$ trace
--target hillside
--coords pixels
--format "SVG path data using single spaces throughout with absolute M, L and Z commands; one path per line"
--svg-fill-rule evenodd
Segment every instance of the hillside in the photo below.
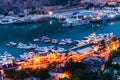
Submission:
M 39 9 L 43 7 L 44 6 L 48 6 L 59 5 L 65 3 L 67 3 L 68 0 L 0 0 L 0 13 L 3 12 L 13 11 L 20 12 L 24 10 L 25 9 L 37 9 L 35 8 Z

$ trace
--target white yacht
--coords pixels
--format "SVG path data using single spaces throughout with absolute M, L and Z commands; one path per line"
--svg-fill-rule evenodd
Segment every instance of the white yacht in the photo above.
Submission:
M 27 52 L 23 53 L 23 54 L 19 56 L 24 59 L 28 59 L 32 58 L 35 54 L 34 52 L 25 53 Z
M 89 24 L 89 21 L 88 20 L 76 19 L 66 19 L 66 22 L 62 24 L 63 27 L 67 27 L 78 26 Z
M 56 44 L 60 41 L 56 39 L 51 39 L 51 43 Z
M 64 40 L 66 39 L 62 39 L 58 44 L 62 46 L 63 45 L 67 45 L 66 41 Z
M 29 49 L 27 50 L 31 49 L 35 49 L 36 47 L 36 45 L 34 44 L 30 44 L 32 43 L 28 44 L 30 45 L 24 44 L 20 42 L 17 47 L 17 48 L 24 49 Z
M 5 16 L 7 17 L 5 17 L 1 19 L 0 20 L 0 24 L 4 25 L 5 24 L 12 24 L 18 20 L 17 17 Z
M 58 47 L 56 51 L 56 53 L 65 53 L 67 50 L 63 48 Z
M 117 18 L 117 14 L 114 12 L 108 12 L 110 13 L 106 13 L 106 14 L 103 18 L 104 21 L 108 21 L 113 20 Z

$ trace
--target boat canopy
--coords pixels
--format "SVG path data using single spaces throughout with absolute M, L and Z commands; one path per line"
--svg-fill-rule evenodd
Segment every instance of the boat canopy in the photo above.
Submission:
M 20 61 L 25 60 L 23 58 L 19 57 L 17 57 L 16 60 Z
M 78 12 L 73 12 L 72 16 L 73 15 L 76 15 L 80 13 Z
M 81 54 L 83 53 L 83 55 L 86 51 L 87 52 L 94 50 L 90 47 L 86 47 L 86 48 L 78 50 L 76 51 Z

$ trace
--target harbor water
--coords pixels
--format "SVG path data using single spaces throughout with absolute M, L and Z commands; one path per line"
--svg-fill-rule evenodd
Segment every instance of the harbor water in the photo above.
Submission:
M 33 39 L 38 37 L 41 36 L 46 36 L 51 38 L 55 38 L 61 40 L 61 39 L 70 38 L 73 40 L 76 40 L 81 39 L 86 36 L 87 36 L 92 33 L 94 32 L 97 33 L 101 34 L 104 33 L 108 33 L 112 32 L 118 37 L 120 37 L 120 20 L 109 22 L 100 23 L 96 24 L 91 24 L 82 26 L 78 26 L 71 28 L 73 29 L 69 28 L 64 28 L 56 21 L 52 20 L 47 22 L 41 23 L 31 24 L 27 24 L 13 25 L 15 24 L 9 25 L 0 25 L 0 54 L 2 54 L 6 51 L 17 57 L 18 56 L 24 52 L 27 52 L 27 50 L 20 49 L 8 47 L 5 45 L 11 41 L 16 42 L 16 43 L 21 42 L 27 44 L 32 43 L 36 43 L 34 42 L 33 41 Z M 45 44 L 41 42 L 37 42 L 38 45 L 39 43 L 39 46 L 50 46 L 53 44 Z

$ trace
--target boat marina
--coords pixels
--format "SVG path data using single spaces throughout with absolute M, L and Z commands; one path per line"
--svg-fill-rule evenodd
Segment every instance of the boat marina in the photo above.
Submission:
M 10 0 L 8 1 L 4 0 L 0 2 L 0 80 L 75 80 L 115 80 L 119 80 L 120 76 L 120 47 L 120 1 L 118 0 L 60 0 L 25 0 L 21 1 L 17 0 Z
M 43 47 L 36 44 L 30 44 L 28 45 L 21 42 L 18 43 L 10 42 L 7 44 L 5 45 L 12 48 L 24 49 L 29 50 L 29 53 L 23 53 L 23 56 L 21 53 L 20 57 L 22 58 L 26 58 L 31 56 L 41 54 L 39 55 L 45 54 L 56 53 L 61 54 L 65 54 L 67 52 L 73 52 L 78 54 L 82 54 L 87 52 L 97 50 L 95 49 L 100 47 L 98 46 L 102 43 L 99 43 L 103 41 L 105 43 L 106 47 L 112 38 L 113 37 L 114 37 L 113 33 L 99 34 L 98 34 L 92 33 L 94 34 L 90 34 L 88 37 L 84 37 L 85 40 L 73 40 L 69 39 L 64 39 L 64 41 L 62 40 L 55 44 L 59 45 L 59 47 L 56 48 L 55 46 L 51 46 Z M 69 40 L 69 41 L 71 44 L 74 43 L 76 43 L 72 45 L 75 47 L 73 47 L 69 49 L 62 48 L 62 46 L 58 44 L 61 43 L 66 45 L 63 46 L 70 46 L 66 43 L 68 43 L 68 41 Z M 10 56 L 13 58 L 10 59 L 12 60 L 17 58 L 13 57 L 12 57 L 12 55 L 7 52 L 5 52 L 4 55 L 6 55 L 7 58 L 7 55 Z M 39 40 L 42 39 L 40 40 L 44 42 L 45 39 L 51 39 L 49 38 L 44 36 L 40 38 L 39 39 Z M 2 59 L 2 56 L 0 56 L 2 60 L 4 57 Z M 51 42 L 50 44 L 52 44 Z

